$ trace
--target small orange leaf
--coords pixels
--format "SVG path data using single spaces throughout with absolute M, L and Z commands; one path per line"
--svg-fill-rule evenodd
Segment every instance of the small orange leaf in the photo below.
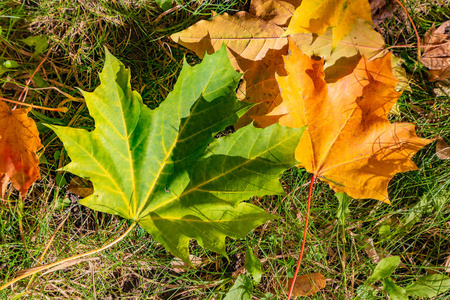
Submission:
M 298 297 L 308 296 L 317 293 L 321 289 L 323 289 L 326 285 L 326 278 L 322 274 L 318 273 L 309 273 L 311 274 L 306 274 L 298 276 L 295 282 L 292 295 Z M 293 278 L 289 278 L 288 283 L 287 289 L 289 289 L 292 283 Z
M 290 54 L 285 58 L 286 68 L 289 75 L 284 77 L 277 77 L 283 102 L 270 113 L 270 115 L 281 115 L 280 124 L 291 127 L 308 126 L 303 135 L 296 152 L 296 158 L 305 169 L 327 183 L 337 192 L 344 192 L 355 199 L 372 198 L 389 203 L 387 188 L 390 179 L 397 173 L 418 169 L 411 158 L 419 150 L 433 140 L 421 139 L 416 135 L 413 124 L 399 123 L 391 124 L 386 116 L 401 94 L 394 90 L 398 81 L 392 73 L 390 54 L 372 61 L 362 58 L 354 70 L 348 75 L 328 85 L 324 80 L 323 61 L 316 61 L 305 55 L 291 40 L 289 44 Z
M 25 196 L 26 192 L 33 182 L 39 178 L 38 157 L 35 152 L 43 147 L 40 141 L 38 131 L 35 122 L 26 115 L 31 110 L 22 108 L 11 111 L 4 102 L 0 102 L 0 178 L 1 196 L 3 197 L 8 182 L 10 181 L 15 188 L 19 191 L 22 197 Z

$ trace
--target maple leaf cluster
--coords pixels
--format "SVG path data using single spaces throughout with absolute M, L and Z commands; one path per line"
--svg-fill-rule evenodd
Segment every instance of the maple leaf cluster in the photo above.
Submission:
M 388 202 L 387 185 L 395 173 L 416 169 L 410 157 L 430 141 L 418 138 L 412 125 L 402 124 L 389 125 L 386 115 L 401 94 L 395 91 L 407 86 L 403 71 L 399 66 L 399 60 L 385 49 L 383 38 L 373 28 L 368 0 L 252 0 L 249 12 L 242 11 L 232 15 L 213 15 L 213 19 L 200 21 L 187 29 L 171 36 L 173 40 L 192 50 L 201 58 L 217 51 L 225 44 L 233 68 L 244 74 L 237 95 L 240 100 L 257 104 L 239 119 L 235 127 L 240 128 L 252 122 L 255 126 L 264 128 L 278 122 L 283 125 L 292 127 L 308 125 L 308 130 L 299 144 L 296 156 L 302 166 L 322 180 L 328 182 L 334 190 L 347 193 L 355 198 L 373 198 Z M 0 134 L 1 159 L 0 164 L 0 183 L 2 196 L 9 181 L 24 195 L 30 186 L 40 176 L 35 152 L 42 147 L 35 126 L 23 110 L 10 112 L 4 102 L 0 108 L 4 125 Z M 351 77 L 355 88 L 349 88 L 346 95 L 337 92 L 351 82 Z M 336 109 L 355 112 L 350 115 Z M 361 99 L 375 98 L 369 103 Z M 322 57 L 321 62 L 311 58 Z M 357 122 L 355 115 L 362 115 Z M 383 108 L 372 108 L 378 105 Z
M 385 49 L 383 39 L 373 28 L 367 0 L 252 0 L 249 12 L 216 15 L 170 37 L 195 52 L 204 62 L 191 68 L 186 61 L 174 89 L 156 111 L 144 106 L 140 94 L 131 89 L 130 72 L 107 51 L 104 69 L 100 75 L 101 83 L 92 93 L 84 92 L 86 103 L 95 122 L 95 130 L 91 131 L 49 125 L 63 142 L 71 161 L 64 169 L 93 182 L 94 193 L 79 202 L 90 208 L 130 219 L 139 224 L 172 253 L 189 262 L 189 239 L 196 239 L 203 247 L 225 254 L 225 236 L 243 237 L 251 230 L 266 221 L 276 218 L 258 207 L 244 201 L 253 196 L 283 194 L 283 189 L 278 179 L 284 170 L 298 165 L 327 183 L 337 192 L 344 192 L 354 198 L 372 198 L 389 203 L 387 188 L 390 179 L 397 173 L 417 169 L 411 157 L 430 141 L 416 136 L 413 124 L 390 123 L 387 115 L 400 96 L 405 83 L 397 59 Z M 9 181 L 24 195 L 33 182 L 39 177 L 37 151 L 42 147 L 35 124 L 27 115 L 28 109 L 11 110 L 0 101 L 0 184 L 2 196 Z M 215 134 L 234 124 L 239 129 L 235 134 L 215 140 Z M 308 285 L 302 293 L 308 294 L 320 289 L 323 284 L 319 279 L 318 284 Z
M 234 68 L 245 75 L 237 95 L 241 100 L 258 104 L 239 120 L 236 129 L 251 122 L 258 127 L 266 127 L 277 122 L 288 127 L 308 126 L 296 150 L 296 158 L 301 166 L 321 180 L 326 182 L 337 192 L 344 192 L 354 198 L 372 198 L 389 203 L 387 188 L 389 182 L 396 173 L 418 169 L 411 158 L 420 149 L 432 141 L 420 138 L 415 133 L 414 124 L 390 123 L 387 115 L 402 93 L 397 91 L 407 85 L 398 59 L 385 49 L 383 38 L 373 28 L 370 6 L 367 0 L 303 0 L 260 0 L 251 2 L 249 12 L 239 12 L 234 15 L 214 15 L 211 20 L 203 20 L 185 30 L 170 36 L 173 40 L 192 50 L 201 58 L 206 53 L 212 53 L 225 43 Z

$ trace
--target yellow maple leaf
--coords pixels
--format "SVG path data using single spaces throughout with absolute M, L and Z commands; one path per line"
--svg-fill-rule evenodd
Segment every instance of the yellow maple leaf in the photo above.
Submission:
M 372 24 L 371 9 L 368 0 L 303 0 L 301 4 L 296 10 L 290 22 L 284 37 L 290 34 L 299 33 L 311 32 L 319 35 L 323 35 L 328 27 L 332 27 L 332 44 L 334 48 L 340 40 L 349 34 L 353 26 L 358 19 L 362 19 L 368 21 Z

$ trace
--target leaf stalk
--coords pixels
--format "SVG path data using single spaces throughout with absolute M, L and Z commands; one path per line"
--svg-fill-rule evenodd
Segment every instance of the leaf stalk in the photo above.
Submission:
M 291 297 L 295 283 L 299 270 L 304 252 L 305 245 L 306 241 L 307 231 L 310 213 L 310 210 L 311 198 L 313 186 L 316 176 L 314 173 L 311 179 L 308 196 L 307 209 L 307 213 L 305 223 L 304 233 L 301 248 L 301 250 L 297 265 L 292 282 L 290 286 L 288 295 L 287 299 L 289 300 Z

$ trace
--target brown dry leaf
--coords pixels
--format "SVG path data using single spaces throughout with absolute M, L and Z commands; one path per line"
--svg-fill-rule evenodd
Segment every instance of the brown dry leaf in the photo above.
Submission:
M 77 176 L 74 176 L 71 180 L 67 189 L 67 191 L 83 198 L 85 198 L 93 194 L 93 187 L 92 183 L 88 180 Z
M 382 258 L 375 248 L 374 243 L 372 238 L 367 238 L 368 237 L 364 238 L 364 242 L 363 246 L 364 250 L 369 258 L 370 258 L 373 264 L 376 264 L 380 262 Z
M 305 54 L 290 40 L 289 45 L 290 53 L 285 59 L 285 66 L 289 76 L 277 77 L 283 102 L 270 113 L 270 115 L 281 115 L 280 124 L 291 127 L 300 127 L 308 125 L 302 137 L 296 152 L 296 158 L 305 169 L 327 183 L 337 192 L 344 192 L 355 199 L 372 198 L 389 203 L 387 188 L 390 179 L 397 173 L 418 169 L 411 158 L 419 150 L 432 141 L 417 137 L 413 124 L 397 123 L 391 124 L 386 116 L 401 94 L 395 91 L 397 81 L 392 73 L 391 54 L 372 61 L 362 58 L 353 72 L 334 83 L 328 84 L 324 81 L 323 61 L 315 61 Z
M 326 278 L 322 274 L 318 273 L 309 273 L 311 274 L 306 274 L 298 276 L 295 282 L 293 291 L 292 295 L 298 297 L 309 296 L 315 294 L 326 286 Z M 293 278 L 289 278 L 287 288 L 288 291 L 292 283 Z
M 442 80 L 440 81 L 449 80 L 450 78 L 450 67 L 445 67 L 445 68 L 438 70 L 430 70 L 429 72 L 433 79 Z
M 448 273 L 450 273 L 450 254 L 446 259 L 443 266 L 444 267 L 444 271 Z
M 306 33 L 310 32 L 319 35 L 323 35 L 328 27 L 332 27 L 332 44 L 334 48 L 337 43 L 349 34 L 353 26 L 358 19 L 366 20 L 372 24 L 371 9 L 367 0 L 303 0 L 301 4 L 294 13 L 285 35 L 299 33 Z
M 394 11 L 399 7 L 398 3 L 394 1 L 382 0 L 371 0 L 369 1 L 371 8 L 371 12 L 373 21 L 375 25 L 376 26 L 388 18 L 392 16 Z
M 450 78 L 450 21 L 446 21 L 437 29 L 433 27 L 426 33 L 424 37 L 424 41 L 423 45 L 429 47 L 426 47 L 421 58 L 421 62 L 429 69 L 430 69 L 433 76 L 438 80 L 442 80 Z
M 182 273 L 191 268 L 191 269 L 200 266 L 203 262 L 203 258 L 201 258 L 191 254 L 189 254 L 189 258 L 191 262 L 191 265 L 188 264 L 184 262 L 179 258 L 178 257 L 174 257 L 173 261 L 171 262 L 171 266 L 173 271 L 178 273 Z
M 249 12 L 260 18 L 278 25 L 283 26 L 287 25 L 293 14 L 296 8 L 301 4 L 302 0 L 252 0 L 250 6 Z
M 436 82 L 436 86 L 433 90 L 433 91 L 437 97 L 449 97 L 450 95 L 450 68 L 449 71 L 449 79 L 448 79 L 444 81 L 440 81 Z
M 287 39 L 279 37 L 283 34 L 284 30 L 274 23 L 268 22 L 249 13 L 242 11 L 231 16 L 226 13 L 214 16 L 212 20 L 203 20 L 180 32 L 171 35 L 171 38 L 176 42 L 195 52 L 201 59 L 206 53 L 211 54 L 219 50 L 222 44 L 226 44 L 232 65 L 238 71 L 245 71 L 240 68 L 236 61 L 236 57 L 249 60 L 262 60 L 270 49 L 278 50 L 284 47 L 287 43 Z
M 443 160 L 446 159 L 450 159 L 450 147 L 442 137 L 440 137 L 437 139 L 436 148 L 436 153 L 437 157 Z
M 20 192 L 21 197 L 25 196 L 29 187 L 39 178 L 38 157 L 35 152 L 43 147 L 39 138 L 39 134 L 35 122 L 26 115 L 31 109 L 26 109 L 22 108 L 11 111 L 5 103 L 0 101 L 0 179 L 1 195 L 3 198 L 8 181 Z

